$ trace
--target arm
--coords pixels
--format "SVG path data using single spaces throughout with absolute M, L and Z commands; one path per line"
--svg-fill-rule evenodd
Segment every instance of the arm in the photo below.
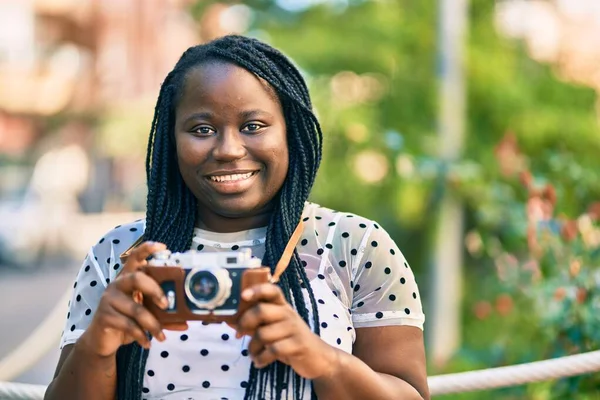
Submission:
M 345 290 L 351 293 L 351 307 L 352 321 L 357 333 L 352 356 L 329 345 L 313 332 L 285 300 L 280 288 L 272 284 L 259 285 L 243 292 L 241 297 L 256 304 L 239 317 L 237 324 L 238 335 L 248 335 L 253 337 L 248 346 L 250 355 L 256 367 L 261 368 L 277 360 L 289 365 L 302 377 L 312 380 L 319 399 L 351 399 L 370 400 L 429 399 L 426 375 L 424 346 L 422 329 L 424 320 L 417 285 L 410 267 L 396 245 L 382 228 L 373 223 L 359 242 L 351 247 L 334 241 L 333 249 L 365 248 L 362 257 L 353 258 L 344 253 L 330 255 L 333 259 L 333 265 L 338 265 L 341 260 L 352 260 L 350 267 L 342 270 L 348 274 Z
M 346 279 L 355 282 L 351 303 L 353 324 L 356 329 L 356 338 L 352 355 L 336 351 L 330 372 L 322 378 L 313 381 L 320 399 L 399 399 L 428 398 L 425 355 L 422 330 L 424 318 L 417 283 L 405 257 L 386 231 L 374 222 L 365 222 L 367 232 L 359 238 L 365 249 L 363 254 L 353 260 L 352 271 Z M 342 252 L 331 254 L 335 266 L 339 260 L 353 259 Z M 344 229 L 351 232 L 357 222 L 352 222 Z M 355 241 L 353 247 L 360 248 L 359 241 Z M 344 248 L 335 243 L 333 248 Z
M 426 376 L 423 334 L 420 328 L 412 326 L 393 326 L 358 328 L 353 356 L 329 345 L 313 332 L 286 301 L 279 287 L 272 284 L 262 284 L 247 290 L 241 295 L 245 300 L 258 302 L 241 316 L 236 327 L 239 337 L 245 334 L 253 336 L 248 346 L 251 358 L 258 369 L 278 360 L 290 365 L 300 376 L 312 380 L 319 399 L 326 400 L 346 399 L 367 400 L 429 399 Z
M 116 357 L 99 357 L 85 348 L 85 333 L 75 345 L 68 345 L 64 347 L 61 353 L 53 380 L 48 387 L 43 400 L 94 399 L 111 400 L 115 399 L 116 381 Z
M 136 341 L 145 348 L 149 348 L 150 344 L 145 332 L 150 332 L 156 340 L 163 341 L 164 337 L 161 326 L 155 318 L 145 307 L 134 300 L 133 295 L 136 291 L 150 297 L 162 308 L 167 304 L 161 289 L 155 281 L 138 269 L 146 263 L 146 258 L 155 251 L 164 249 L 164 245 L 146 242 L 134 250 L 117 278 L 110 283 L 106 289 L 98 288 L 102 278 L 84 263 L 84 267 L 78 278 L 76 288 L 82 288 L 74 294 L 63 339 L 64 346 L 53 380 L 47 389 L 45 396 L 45 400 L 86 399 L 111 400 L 115 398 L 115 392 L 117 381 L 116 354 L 120 346 Z M 82 314 L 90 317 L 91 321 L 81 318 Z
M 106 259 L 110 250 L 107 243 L 103 246 L 97 245 L 93 246 L 83 263 L 78 275 L 72 297 L 70 301 L 69 311 L 61 342 L 62 349 L 53 380 L 48 386 L 45 396 L 45 400 L 64 399 L 114 399 L 116 380 L 116 365 L 114 357 L 110 358 L 97 358 L 85 348 L 86 333 L 105 290 L 102 283 L 109 277 L 109 272 L 112 268 L 104 267 L 97 259 Z
M 330 372 L 323 376 L 313 380 L 314 388 L 319 398 L 323 400 L 334 399 L 387 399 L 429 399 L 429 393 L 427 383 L 425 355 L 423 340 L 423 332 L 418 328 L 407 326 L 388 326 L 384 327 L 361 328 L 357 329 L 357 336 L 352 355 L 331 347 L 333 351 Z

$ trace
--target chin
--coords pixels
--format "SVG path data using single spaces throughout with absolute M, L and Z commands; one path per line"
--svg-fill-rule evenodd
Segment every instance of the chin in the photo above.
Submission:
M 245 201 L 242 199 L 237 199 L 233 201 L 223 201 L 219 202 L 219 207 L 215 211 L 220 215 L 227 218 L 240 218 L 249 217 L 266 211 L 270 208 L 269 204 L 261 204 L 260 202 L 250 201 Z

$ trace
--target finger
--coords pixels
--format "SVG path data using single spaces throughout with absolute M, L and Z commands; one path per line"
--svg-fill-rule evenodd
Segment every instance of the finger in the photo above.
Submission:
M 116 292 L 110 299 L 110 304 L 115 311 L 133 320 L 145 331 L 149 332 L 160 341 L 165 341 L 165 336 L 162 330 L 162 326 L 154 316 L 142 305 L 133 301 L 129 296 L 121 292 Z
M 287 338 L 265 346 L 264 350 L 252 357 L 253 362 L 257 368 L 262 368 L 277 360 L 287 364 L 290 358 L 300 353 L 301 348 L 298 344 L 298 340 L 292 337 Z
M 150 256 L 156 252 L 161 251 L 166 249 L 166 245 L 158 242 L 146 241 L 139 246 L 132 250 L 131 254 L 129 256 L 126 263 L 123 267 L 121 273 L 133 272 L 139 269 L 147 264 L 146 259 Z
M 253 362 L 255 367 L 259 369 L 263 368 L 269 365 L 277 360 L 276 355 L 268 348 L 264 348 L 261 352 L 252 358 L 252 362 Z
M 244 290 L 241 295 L 242 299 L 249 302 L 266 302 L 278 304 L 283 305 L 287 303 L 280 288 L 276 285 L 271 283 L 266 283 L 264 284 L 257 285 Z
M 292 324 L 287 321 L 280 321 L 280 322 L 273 324 L 266 325 L 258 327 L 255 332 L 253 338 L 260 342 L 267 347 L 271 344 L 279 341 L 285 339 L 294 335 L 295 331 Z
M 152 298 L 152 299 L 156 305 L 163 309 L 168 305 L 168 302 L 161 287 L 160 287 L 156 281 L 146 274 L 140 271 L 120 275 L 113 283 L 117 291 L 130 295 L 137 291 L 141 292 L 144 296 Z
M 107 307 L 102 323 L 103 326 L 109 329 L 113 329 L 126 335 L 132 338 L 140 344 L 140 345 L 146 349 L 150 348 L 150 342 L 143 328 L 134 320 L 124 315 L 111 307 Z
M 236 330 L 240 336 L 246 334 L 251 335 L 256 329 L 258 327 L 265 324 L 271 324 L 282 320 L 286 318 L 290 311 L 287 306 L 278 305 L 270 303 L 258 303 L 247 309 L 238 319 Z
M 248 352 L 251 357 L 257 356 L 259 354 L 265 349 L 265 344 L 253 337 L 249 343 L 248 346 Z

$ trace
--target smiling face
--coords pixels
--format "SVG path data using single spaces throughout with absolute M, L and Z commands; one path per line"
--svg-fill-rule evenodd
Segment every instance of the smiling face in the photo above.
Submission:
M 198 200 L 199 207 L 197 224 L 210 230 L 227 232 L 267 225 L 272 201 L 282 186 L 287 174 L 289 160 L 285 120 L 280 102 L 272 89 L 253 74 L 242 68 L 229 63 L 210 61 L 190 70 L 186 74 L 182 94 L 175 111 L 175 138 L 178 164 L 184 182 Z

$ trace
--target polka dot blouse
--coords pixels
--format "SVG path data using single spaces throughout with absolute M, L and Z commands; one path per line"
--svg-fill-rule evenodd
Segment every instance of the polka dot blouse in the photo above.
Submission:
M 376 326 L 407 325 L 423 329 L 424 316 L 417 286 L 412 272 L 403 255 L 384 229 L 374 222 L 356 215 L 338 212 L 307 202 L 303 216 L 305 228 L 297 248 L 306 270 L 317 301 L 322 339 L 332 346 L 351 353 L 357 329 Z M 143 399 L 225 399 L 234 400 L 243 399 L 251 362 L 247 350 L 250 337 L 235 339 L 235 331 L 225 324 L 206 324 L 193 320 L 185 332 L 165 331 L 167 339 L 163 342 L 153 341 L 146 366 L 143 389 Z M 145 225 L 143 219 L 129 224 L 116 227 L 91 248 L 77 276 L 60 347 L 75 343 L 90 323 L 103 291 L 120 270 L 119 257 L 143 232 Z M 218 233 L 195 229 L 192 249 L 205 252 L 227 251 L 249 247 L 258 258 L 264 254 L 266 227 L 235 233 Z

